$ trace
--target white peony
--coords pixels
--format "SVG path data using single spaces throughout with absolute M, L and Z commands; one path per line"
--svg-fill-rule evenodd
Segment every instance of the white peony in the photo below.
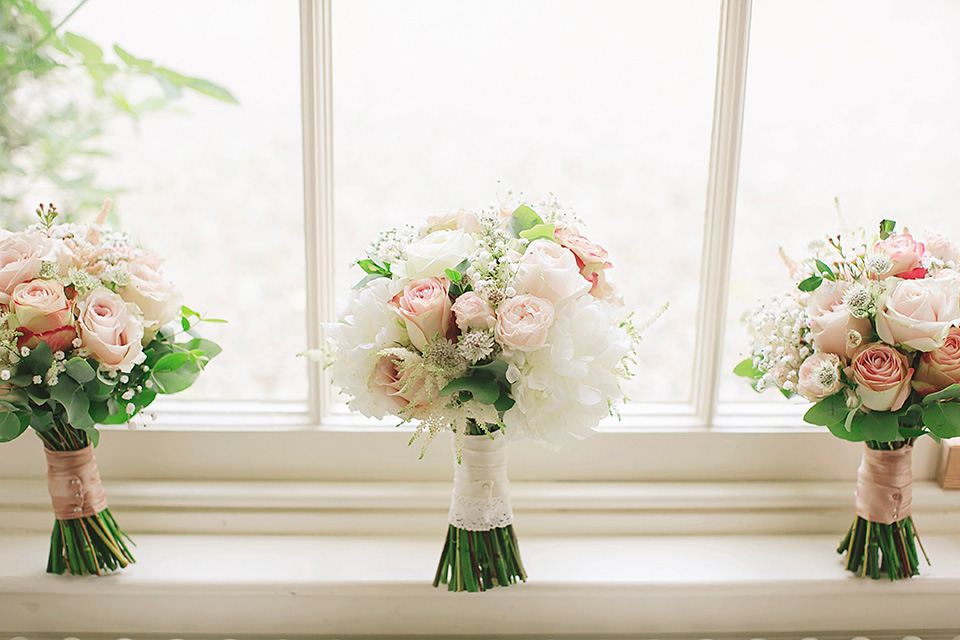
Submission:
M 551 448 L 560 448 L 568 434 L 580 439 L 586 437 L 609 412 L 609 403 L 622 397 L 618 382 L 621 361 L 631 350 L 631 340 L 626 331 L 620 327 L 613 309 L 606 303 L 589 296 L 581 296 L 557 308 L 557 318 L 550 330 L 544 348 L 530 352 L 517 352 L 507 359 L 510 365 L 507 374 L 516 404 L 504 414 L 507 437 L 529 437 Z
M 477 249 L 475 240 L 461 229 L 455 230 L 440 230 L 432 232 L 407 246 L 405 250 L 406 260 L 392 266 L 392 273 L 396 276 L 414 281 L 434 277 L 444 277 L 446 269 L 453 269 Z
M 329 344 L 335 352 L 335 359 L 328 369 L 333 382 L 352 398 L 348 403 L 349 407 L 368 417 L 381 419 L 388 413 L 393 414 L 396 410 L 395 403 L 388 403 L 383 400 L 383 394 L 370 393 L 370 384 L 381 358 L 378 354 L 381 350 L 400 344 L 407 336 L 394 309 L 389 303 L 397 285 L 388 278 L 379 278 L 353 294 L 338 314 L 339 322 L 325 324 Z

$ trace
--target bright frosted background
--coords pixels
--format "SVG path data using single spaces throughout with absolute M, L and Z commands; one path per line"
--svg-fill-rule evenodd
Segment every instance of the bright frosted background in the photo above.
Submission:
M 720 0 L 672 2 L 390 2 L 334 0 L 336 279 L 342 294 L 360 275 L 347 267 L 375 231 L 438 212 L 496 204 L 510 189 L 534 201 L 551 193 L 585 219 L 584 232 L 609 249 L 628 305 L 643 317 L 667 300 L 672 308 L 648 333 L 642 348 L 641 376 L 628 391 L 638 401 L 686 401 L 692 366 Z M 184 290 L 188 304 L 232 321 L 210 331 L 226 350 L 188 395 L 197 398 L 301 399 L 307 395 L 303 363 L 293 356 L 305 346 L 300 127 L 298 13 L 296 2 L 90 0 L 67 27 L 106 46 L 117 42 L 135 54 L 225 85 L 239 98 L 239 107 L 191 97 L 180 103 L 183 113 L 147 116 L 137 132 L 118 126 L 112 142 L 120 157 L 103 175 L 131 189 L 116 200 L 124 225 L 167 260 L 166 271 Z M 837 226 L 832 200 L 838 196 L 849 224 L 873 226 L 882 216 L 960 236 L 960 149 L 959 4 L 951 2 L 784 2 L 754 1 L 740 194 L 721 397 L 730 400 L 761 400 L 728 372 L 746 347 L 746 332 L 736 319 L 757 300 L 787 285 L 775 248 L 800 256 L 807 241 Z

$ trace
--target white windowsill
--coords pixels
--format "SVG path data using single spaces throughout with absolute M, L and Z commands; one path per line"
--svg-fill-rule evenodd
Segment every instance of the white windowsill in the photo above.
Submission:
M 138 535 L 137 565 L 106 577 L 49 576 L 43 573 L 48 539 L 43 535 L 0 535 L 0 631 L 10 633 L 118 634 L 131 636 L 148 633 L 193 634 L 375 634 L 502 635 L 543 634 L 576 635 L 682 633 L 699 634 L 746 633 L 752 634 L 849 632 L 853 635 L 886 631 L 920 635 L 926 640 L 952 637 L 960 627 L 960 536 L 928 536 L 923 542 L 934 563 L 917 578 L 896 583 L 856 579 L 844 571 L 834 550 L 838 536 L 733 536 L 549 538 L 520 536 L 521 549 L 530 580 L 524 584 L 480 594 L 452 594 L 430 586 L 442 542 L 442 532 L 430 537 L 181 536 Z

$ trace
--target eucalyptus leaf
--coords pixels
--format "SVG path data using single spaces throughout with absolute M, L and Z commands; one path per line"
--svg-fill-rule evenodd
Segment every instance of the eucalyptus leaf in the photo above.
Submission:
M 513 213 L 510 218 L 508 224 L 508 229 L 513 236 L 520 237 L 521 232 L 525 231 L 543 223 L 542 219 L 533 209 L 526 205 L 520 205 Z
M 9 442 L 20 436 L 26 429 L 29 425 L 29 416 L 25 421 L 21 415 L 9 409 L 0 410 L 0 442 Z
M 165 355 L 157 361 L 153 367 L 154 373 L 173 371 L 178 369 L 188 362 L 190 354 L 182 352 L 173 352 Z
M 96 378 L 96 370 L 91 366 L 89 362 L 82 358 L 74 357 L 66 361 L 65 366 L 65 373 L 79 383 L 83 384 L 91 381 Z
M 494 404 L 500 396 L 501 392 L 500 386 L 492 379 L 483 379 L 476 377 L 464 377 L 452 381 L 438 392 L 440 396 L 446 396 L 456 392 L 467 392 L 471 394 L 475 400 L 484 404 Z
M 83 428 L 94 423 L 89 416 L 90 402 L 83 387 L 70 377 L 60 376 L 58 384 L 48 388 L 51 398 L 64 407 L 69 423 L 76 428 Z
M 953 384 L 939 391 L 926 395 L 922 400 L 921 404 L 925 405 L 946 400 L 951 400 L 960 396 L 960 384 Z
M 960 403 L 948 402 L 936 402 L 923 407 L 923 424 L 929 429 L 932 434 L 944 439 L 960 436 Z
M 863 415 L 861 428 L 865 439 L 880 442 L 893 442 L 903 439 L 900 433 L 898 416 L 894 413 L 886 411 L 872 411 Z
M 755 380 L 761 378 L 764 374 L 754 366 L 753 358 L 747 358 L 736 365 L 733 371 L 734 374 Z
M 845 394 L 841 392 L 828 397 L 813 405 L 805 414 L 803 418 L 806 423 L 823 426 L 827 426 L 838 425 L 842 429 L 849 410 L 846 405 Z

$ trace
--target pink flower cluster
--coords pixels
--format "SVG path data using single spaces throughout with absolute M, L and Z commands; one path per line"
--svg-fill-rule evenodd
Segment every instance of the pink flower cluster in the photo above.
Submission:
M 18 233 L 0 231 L 0 313 L 5 314 L 8 329 L 15 331 L 17 351 L 24 347 L 31 349 L 43 342 L 53 351 L 66 353 L 81 350 L 83 355 L 94 358 L 105 369 L 127 372 L 144 360 L 143 345 L 151 340 L 159 328 L 179 315 L 181 303 L 180 293 L 162 278 L 157 257 L 138 248 L 120 234 L 72 225 L 59 225 L 46 229 L 41 227 Z
M 819 401 L 846 389 L 850 404 L 871 411 L 899 411 L 915 392 L 917 399 L 960 382 L 960 272 L 956 261 L 960 254 L 957 245 L 936 234 L 929 246 L 905 232 L 862 245 L 857 251 L 817 257 L 806 274 L 816 287 L 805 300 L 808 334 L 813 346 L 799 366 L 795 383 L 788 383 L 787 390 L 797 392 L 810 401 Z M 772 356 L 755 344 L 755 364 L 762 372 Z

